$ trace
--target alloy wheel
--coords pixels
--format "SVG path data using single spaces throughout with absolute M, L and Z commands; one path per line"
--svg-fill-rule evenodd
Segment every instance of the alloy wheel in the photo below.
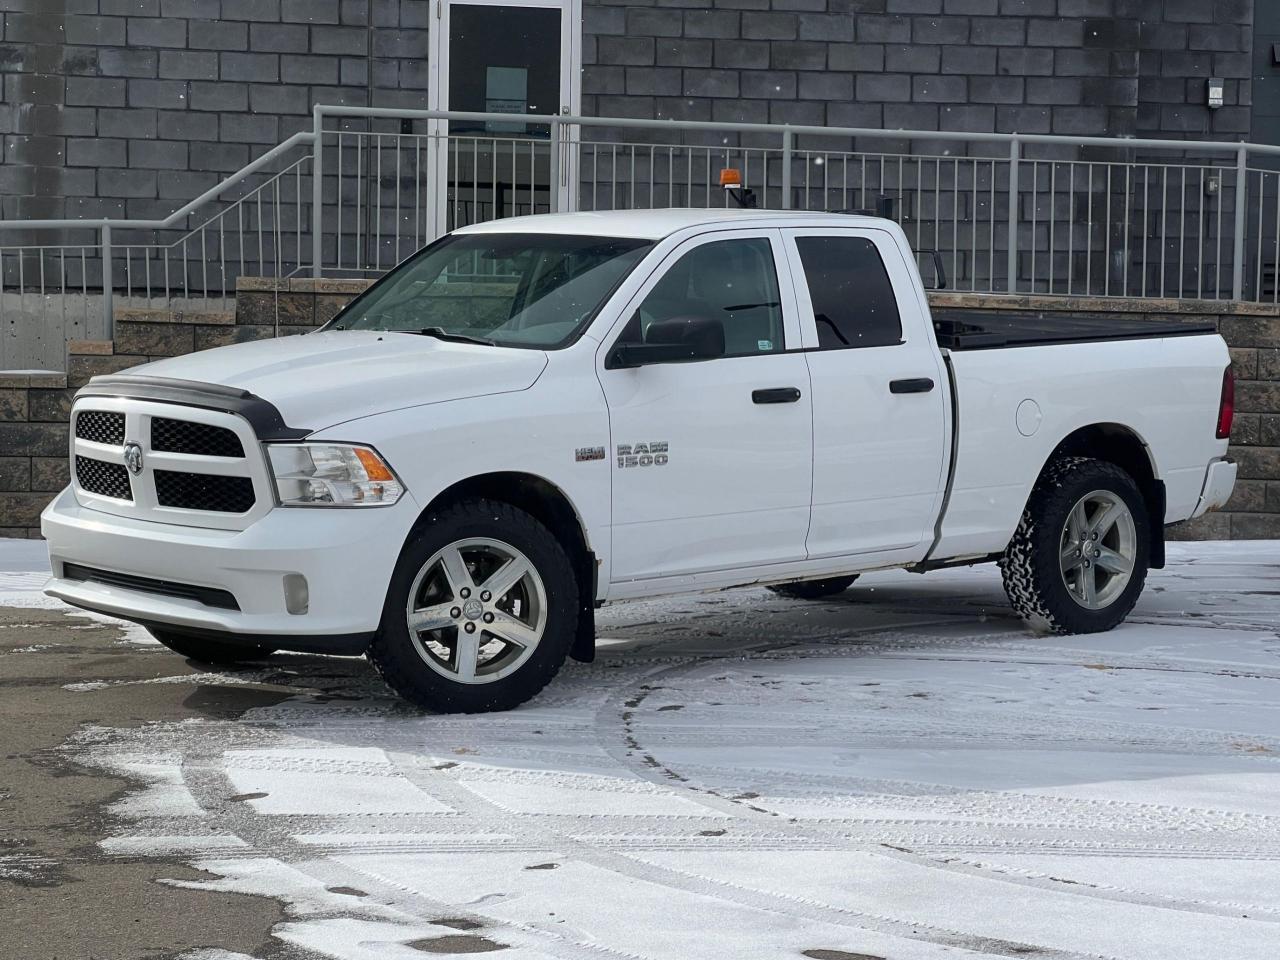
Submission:
M 1127 503 L 1115 493 L 1107 490 L 1096 490 L 1081 497 L 1068 514 L 1060 540 L 1060 570 L 1068 592 L 1076 602 L 1087 609 L 1100 610 L 1107 607 L 1121 595 L 1131 580 L 1137 558 L 1137 536 L 1133 515 Z
M 452 542 L 432 555 L 419 571 L 410 590 L 406 610 L 406 622 L 415 650 L 431 669 L 453 681 L 468 684 L 495 682 L 519 669 L 535 651 L 545 632 L 548 612 L 546 588 L 536 567 L 520 550 L 498 539 L 472 538 Z

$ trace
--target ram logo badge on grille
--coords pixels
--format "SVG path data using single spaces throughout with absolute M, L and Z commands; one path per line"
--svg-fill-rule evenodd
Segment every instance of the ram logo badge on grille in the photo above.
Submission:
M 141 446 L 136 442 L 130 442 L 125 444 L 124 451 L 124 458 L 125 464 L 130 472 L 136 476 L 142 472 L 143 466 L 143 452 Z

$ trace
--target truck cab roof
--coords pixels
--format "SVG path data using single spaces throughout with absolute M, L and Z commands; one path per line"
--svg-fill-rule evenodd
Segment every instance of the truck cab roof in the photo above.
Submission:
M 521 232 L 620 237 L 651 240 L 659 240 L 686 229 L 702 227 L 779 227 L 788 225 L 846 227 L 883 226 L 890 221 L 868 216 L 837 213 L 729 208 L 671 208 L 667 209 L 606 211 L 537 215 L 507 218 L 469 226 L 454 231 L 461 234 Z

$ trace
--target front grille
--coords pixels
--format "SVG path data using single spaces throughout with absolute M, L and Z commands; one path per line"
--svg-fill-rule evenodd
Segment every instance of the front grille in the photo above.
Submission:
M 168 596 L 195 600 L 207 606 L 232 610 L 240 610 L 236 597 L 226 590 L 192 585 L 102 570 L 71 563 L 63 563 L 63 578 L 83 582 L 96 582 L 112 586 Z
M 241 441 L 234 431 L 223 427 L 183 420 L 153 417 L 151 421 L 151 447 L 153 451 L 178 453 L 217 457 L 242 458 L 244 453 Z
M 251 478 L 245 477 L 211 475 L 161 470 L 155 470 L 154 477 L 157 501 L 160 506 L 212 512 L 233 513 L 245 513 L 253 507 L 255 499 Z
M 88 441 L 119 446 L 123 444 L 125 432 L 125 417 L 123 413 L 100 411 L 81 411 L 76 415 L 75 437 Z
M 124 466 L 77 455 L 75 459 L 76 479 L 82 489 L 89 493 L 124 501 L 133 501 L 128 472 Z

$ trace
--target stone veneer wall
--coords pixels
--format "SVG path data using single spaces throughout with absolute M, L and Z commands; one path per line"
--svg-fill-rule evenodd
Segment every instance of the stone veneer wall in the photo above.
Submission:
M 55 493 L 69 483 L 69 413 L 74 392 L 95 375 L 116 372 L 146 362 L 229 344 L 308 332 L 329 319 L 368 283 L 363 281 L 239 281 L 236 313 L 190 313 L 150 310 L 117 311 L 114 341 L 73 340 L 68 345 L 67 373 L 35 371 L 0 372 L 0 537 L 38 537 L 39 514 Z
M 94 375 L 118 371 L 151 360 L 227 344 L 307 332 L 329 319 L 369 282 L 356 280 L 240 280 L 236 313 L 179 313 L 160 311 L 123 311 L 118 315 L 114 341 L 71 341 L 67 373 L 25 372 L 0 373 L 0 537 L 38 536 L 39 512 L 68 481 L 68 416 L 74 392 Z M 1177 539 L 1241 539 L 1280 538 L 1280 308 L 1270 305 L 1161 300 L 1102 301 L 1094 299 L 1038 296 L 1008 297 L 942 292 L 931 297 L 934 309 L 1005 310 L 1082 314 L 1101 317 L 1119 313 L 1156 319 L 1215 324 L 1230 346 L 1237 377 L 1237 412 L 1230 455 L 1240 464 L 1240 478 L 1233 498 L 1225 510 L 1170 530 Z

